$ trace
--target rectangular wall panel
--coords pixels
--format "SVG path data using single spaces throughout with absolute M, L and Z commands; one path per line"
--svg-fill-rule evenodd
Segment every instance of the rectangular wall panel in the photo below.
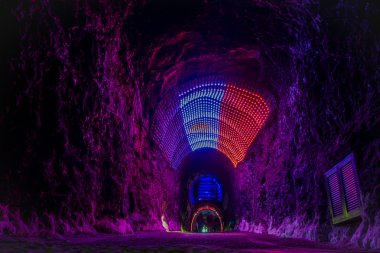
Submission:
M 339 216 L 343 214 L 343 200 L 340 188 L 339 180 L 337 171 L 328 177 L 328 185 L 330 193 L 331 204 L 332 206 L 333 216 Z
M 341 168 L 341 170 L 343 182 L 345 194 L 345 198 L 347 207 L 347 211 L 349 212 L 357 209 L 360 208 L 360 201 L 357 182 L 355 173 L 352 162 L 349 162 Z
M 350 154 L 337 164 L 325 174 L 327 189 L 329 200 L 330 209 L 332 217 L 332 223 L 337 224 L 353 218 L 361 216 L 361 199 L 359 183 L 356 171 L 355 163 L 353 154 Z

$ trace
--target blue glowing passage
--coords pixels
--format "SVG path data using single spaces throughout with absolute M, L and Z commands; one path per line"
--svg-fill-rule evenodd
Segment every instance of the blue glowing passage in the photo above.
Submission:
M 217 179 L 211 176 L 201 176 L 197 181 L 193 186 L 195 186 L 191 190 L 193 194 L 191 195 L 193 195 L 190 199 L 192 203 L 197 202 L 222 202 L 222 192 L 221 187 Z

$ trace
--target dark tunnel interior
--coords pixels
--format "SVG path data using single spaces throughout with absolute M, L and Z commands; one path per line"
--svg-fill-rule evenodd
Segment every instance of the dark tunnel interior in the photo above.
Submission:
M 0 1 L 0 20 L 2 35 L 0 48 L 0 252 L 211 252 L 375 252 L 380 250 L 380 6 L 378 0 L 180 0 L 71 0 L 44 0 L 22 1 Z
M 219 210 L 222 220 L 223 226 L 226 231 L 234 229 L 235 222 L 236 204 L 235 189 L 232 187 L 235 185 L 234 170 L 235 169 L 229 159 L 218 150 L 207 148 L 202 148 L 192 153 L 184 159 L 179 170 L 180 186 L 179 204 L 180 208 L 181 224 L 184 230 L 191 231 L 191 222 L 194 214 L 205 205 L 212 205 Z

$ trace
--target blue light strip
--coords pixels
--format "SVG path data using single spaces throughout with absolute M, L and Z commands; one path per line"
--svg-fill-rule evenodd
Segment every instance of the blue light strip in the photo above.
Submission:
M 199 178 L 198 189 L 198 193 L 197 200 L 200 201 L 216 201 L 221 202 L 222 200 L 222 193 L 221 188 L 219 183 L 214 177 L 208 176 L 203 176 Z
M 218 142 L 220 112 L 221 102 L 223 98 L 226 86 L 226 84 L 222 82 L 217 82 L 215 83 L 210 83 L 198 85 L 181 94 L 180 95 L 180 107 L 182 114 L 184 126 L 190 147 L 193 151 L 198 149 L 207 147 L 210 148 L 217 148 Z

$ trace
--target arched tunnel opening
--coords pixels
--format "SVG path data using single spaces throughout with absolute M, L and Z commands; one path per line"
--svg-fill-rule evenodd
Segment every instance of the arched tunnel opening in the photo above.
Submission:
M 236 199 L 237 191 L 235 186 L 236 167 L 245 157 L 254 140 L 259 134 L 261 129 L 268 126 L 269 119 L 273 117 L 276 106 L 275 98 L 269 91 L 269 85 L 243 80 L 244 74 L 238 69 L 235 74 L 206 76 L 190 80 L 173 87 L 162 96 L 156 108 L 152 129 L 154 139 L 166 154 L 174 168 L 178 171 L 179 189 L 179 207 L 181 230 L 186 231 L 211 232 L 216 231 L 211 224 L 198 225 L 198 221 L 205 223 L 209 219 L 211 223 L 220 220 L 219 232 L 236 230 L 237 219 L 235 210 L 239 203 Z M 200 214 L 195 210 L 213 204 L 216 212 L 203 210 L 203 219 L 195 216 Z
M 221 213 L 216 207 L 211 205 L 212 204 L 203 204 L 194 211 L 191 217 L 190 230 L 192 232 L 210 233 L 221 232 L 224 230 L 223 221 L 223 217 Z
M 208 232 L 216 232 L 212 225 L 202 220 L 203 218 L 207 220 L 207 215 L 198 217 L 202 219 L 198 221 L 196 216 L 200 214 L 200 210 L 206 206 L 211 206 L 213 210 L 205 208 L 205 210 L 209 210 L 213 225 L 217 219 L 219 224 L 216 228 L 217 232 L 230 231 L 234 230 L 236 222 L 235 210 L 236 204 L 236 193 L 233 186 L 235 185 L 235 169 L 232 163 L 224 154 L 217 150 L 209 148 L 203 148 L 189 154 L 184 160 L 181 165 L 179 171 L 180 189 L 179 200 L 181 223 L 182 230 L 194 232 L 207 232 L 201 230 L 203 225 Z M 192 223 L 196 223 L 200 222 L 207 223 L 202 225 Z M 199 229 L 194 229 L 195 226 Z
M 3 26 L 0 51 L 0 252 L 138 252 L 362 252 L 380 250 L 380 118 L 379 114 L 380 88 L 380 6 L 377 0 L 134 0 L 122 1 L 100 0 L 58 0 L 8 1 L 0 2 L 0 22 Z

